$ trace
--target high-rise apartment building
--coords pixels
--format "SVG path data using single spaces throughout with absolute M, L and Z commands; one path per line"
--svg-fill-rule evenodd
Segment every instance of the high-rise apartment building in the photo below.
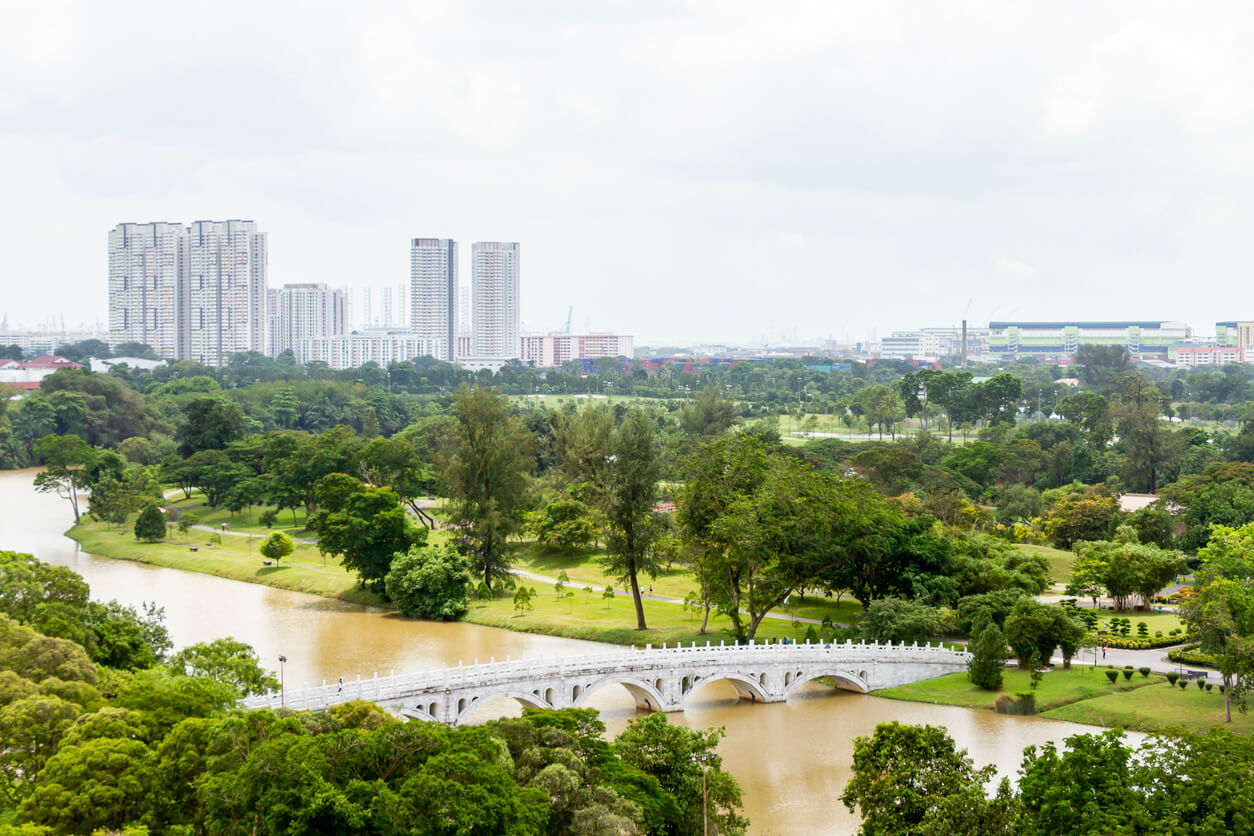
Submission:
M 198 221 L 189 226 L 185 278 L 187 306 L 182 328 L 186 341 L 186 349 L 182 358 L 213 366 L 221 366 L 234 353 L 264 350 L 266 286 L 266 234 L 258 231 L 255 222 L 230 220 L 222 222 Z
M 182 275 L 180 270 L 186 239 L 186 229 L 181 224 L 161 223 L 122 223 L 109 232 L 109 341 L 112 347 L 129 342 L 150 345 L 160 357 L 178 359 L 182 356 L 179 328 L 182 303 Z
M 265 350 L 265 329 L 267 262 L 266 237 L 252 221 L 230 220 L 221 222 L 199 221 L 187 226 L 166 223 L 120 224 L 110 232 L 109 279 L 110 343 L 138 342 L 151 345 L 160 357 L 191 361 L 221 366 L 232 353 Z
M 413 238 L 411 242 L 411 278 L 409 298 L 410 309 L 409 330 L 433 346 L 436 358 L 448 362 L 453 360 L 457 345 L 457 244 L 453 239 L 433 238 Z
M 301 340 L 336 336 L 349 333 L 347 291 L 328 288 L 324 283 L 285 284 L 282 288 L 268 290 L 267 355 L 274 357 L 287 350 L 295 351 Z
M 479 358 L 518 358 L 520 350 L 520 285 L 519 244 L 515 242 L 477 242 L 472 245 L 472 289 L 473 305 L 472 354 Z

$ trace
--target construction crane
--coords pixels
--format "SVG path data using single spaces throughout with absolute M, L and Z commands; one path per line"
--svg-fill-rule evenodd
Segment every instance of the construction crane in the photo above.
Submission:
M 567 335 L 571 334 L 573 314 L 573 305 L 568 308 L 568 317 L 566 321 L 564 329 L 562 333 Z

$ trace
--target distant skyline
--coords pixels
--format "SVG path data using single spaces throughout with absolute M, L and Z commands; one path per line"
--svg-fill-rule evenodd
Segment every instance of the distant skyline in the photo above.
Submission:
M 63 318 L 68 326 L 107 320 L 108 232 L 119 223 L 251 218 L 269 234 L 269 286 L 310 281 L 351 288 L 408 283 L 412 237 L 521 242 L 527 259 L 521 318 L 530 331 L 558 330 L 574 306 L 574 327 L 633 333 L 638 345 L 870 338 L 890 331 L 998 319 L 1176 319 L 1207 335 L 1216 321 L 1254 318 L 1254 102 L 1249 95 L 1254 6 L 1244 3 L 894 3 L 784 2 L 771 7 L 739 2 L 439 2 L 371 4 L 349 15 L 327 3 L 221 3 L 209 10 L 159 3 L 48 2 L 8 8 L 0 35 L 0 246 L 0 311 L 13 326 Z

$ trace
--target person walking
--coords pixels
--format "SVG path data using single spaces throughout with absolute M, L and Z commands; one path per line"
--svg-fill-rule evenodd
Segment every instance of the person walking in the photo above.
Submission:
M 340 676 L 338 683 L 337 695 L 342 694 L 343 690 L 343 680 Z

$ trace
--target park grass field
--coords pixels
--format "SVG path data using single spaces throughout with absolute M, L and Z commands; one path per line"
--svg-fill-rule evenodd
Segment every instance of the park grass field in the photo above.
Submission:
M 294 591 L 373 605 L 382 604 L 379 597 L 357 587 L 357 576 L 345 569 L 338 558 L 323 557 L 313 545 L 297 544 L 293 554 L 274 565 L 266 566 L 258 550 L 261 542 L 255 538 L 221 535 L 199 530 L 190 531 L 186 542 L 178 533 L 159 543 L 138 542 L 130 529 L 122 531 L 110 524 L 84 519 L 66 533 L 88 552 L 102 556 L 197 572 Z
M 731 644 L 730 620 L 711 612 L 706 635 L 700 635 L 701 615 L 671 603 L 645 600 L 643 604 L 647 631 L 637 631 L 634 607 L 631 596 L 620 592 L 611 599 L 604 599 L 599 591 L 567 590 L 573 597 L 558 596 L 552 589 L 536 586 L 537 595 L 533 599 L 532 608 L 525 612 L 516 609 L 511 598 L 472 601 L 466 620 L 473 623 L 525 632 L 636 646 L 698 642 L 717 645 L 721 640 Z M 776 640 L 785 638 L 803 641 L 808 624 L 766 617 L 762 622 L 755 638 Z
M 515 568 L 554 578 L 564 570 L 571 581 L 595 586 L 598 592 L 611 585 L 619 595 L 628 594 L 627 586 L 620 579 L 606 573 L 599 562 L 603 553 L 594 549 L 572 550 L 551 548 L 534 542 L 519 543 Z M 820 621 L 826 618 L 837 624 L 850 624 L 862 619 L 862 607 L 858 602 L 847 599 L 838 602 L 830 598 L 812 595 L 805 597 L 794 595 L 787 605 L 777 608 L 775 612 L 799 618 L 808 618 Z M 652 590 L 652 594 L 683 600 L 689 593 L 699 588 L 695 579 L 686 568 L 673 564 L 660 572 L 656 578 L 640 577 L 642 591 Z M 540 593 L 548 591 L 540 582 L 527 580 L 526 585 L 536 587 Z
M 992 709 L 997 697 L 1030 690 L 1030 673 L 1007 668 L 1002 689 L 993 692 L 973 685 L 965 672 L 949 674 L 915 683 L 874 692 L 877 696 L 908 701 L 976 708 Z M 1106 697 L 1113 692 L 1120 694 L 1167 682 L 1163 676 L 1156 674 L 1145 677 L 1135 672 L 1129 681 L 1121 676 L 1113 686 L 1104 674 L 1105 668 L 1082 667 L 1078 665 L 1069 670 L 1056 669 L 1044 674 L 1036 694 L 1037 713 L 1099 697 Z
M 1017 548 L 1026 554 L 1043 556 L 1047 561 L 1049 568 L 1049 578 L 1052 583 L 1069 583 L 1072 577 L 1071 565 L 1074 558 L 1074 553 L 1068 550 L 1058 549 L 1046 546 L 1029 544 L 1018 544 Z
M 1254 714 L 1243 714 L 1233 709 L 1231 723 L 1225 722 L 1224 697 L 1216 687 L 1210 692 L 1201 691 L 1194 685 L 1185 688 L 1161 686 L 1138 689 L 1129 693 L 1108 694 L 1057 707 L 1042 713 L 1047 718 L 1088 724 L 1142 731 L 1152 731 L 1174 727 L 1179 727 L 1202 733 L 1215 724 L 1235 733 L 1254 734 Z M 1210 680 L 1219 681 L 1213 673 Z

